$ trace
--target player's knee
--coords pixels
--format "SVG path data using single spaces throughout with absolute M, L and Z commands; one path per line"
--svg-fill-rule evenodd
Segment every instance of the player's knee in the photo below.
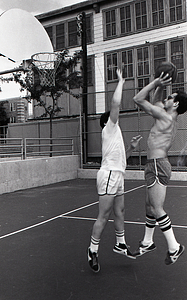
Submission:
M 124 208 L 121 208 L 117 210 L 114 210 L 114 213 L 115 217 L 119 217 L 124 216 L 125 210 Z
M 151 205 L 150 210 L 151 215 L 153 215 L 156 219 L 163 215 L 164 212 L 163 207 L 159 206 L 156 207 L 152 206 Z

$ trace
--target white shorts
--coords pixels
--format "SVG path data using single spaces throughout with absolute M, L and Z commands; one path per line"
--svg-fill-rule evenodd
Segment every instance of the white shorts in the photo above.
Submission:
M 118 171 L 109 171 L 101 169 L 100 169 L 97 174 L 97 187 L 98 195 L 107 195 L 105 194 L 117 196 L 124 194 L 124 175 L 122 172 Z

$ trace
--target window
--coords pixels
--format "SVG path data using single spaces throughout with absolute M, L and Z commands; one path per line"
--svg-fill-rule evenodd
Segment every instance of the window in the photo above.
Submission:
M 89 86 L 93 85 L 94 81 L 94 77 L 93 72 L 94 68 L 93 63 L 94 65 L 94 56 L 88 56 L 87 59 L 87 85 Z M 79 64 L 78 62 L 77 66 L 71 67 L 69 71 L 69 74 L 76 72 L 79 72 L 79 75 L 77 76 L 82 76 L 81 71 L 81 63 L 79 60 Z M 79 82 L 75 82 L 75 80 L 71 76 L 72 80 L 69 86 L 71 90 L 72 89 L 79 88 Z
M 87 35 L 86 33 L 87 43 L 91 43 L 92 41 L 92 34 L 91 29 L 92 31 L 91 27 L 92 29 L 92 24 L 91 17 L 90 16 L 86 16 L 86 29 Z
M 63 48 L 74 47 L 79 46 L 81 43 L 81 38 L 78 36 L 77 31 L 77 19 L 73 19 L 75 20 L 67 21 L 63 21 L 63 23 L 56 24 L 45 28 L 52 42 L 54 49 L 58 51 L 65 49 Z M 86 15 L 86 25 L 87 39 L 87 43 L 89 43 L 93 42 L 92 31 L 92 27 L 93 22 L 92 15 L 90 15 L 92 14 Z
M 138 89 L 139 91 L 144 87 L 149 84 L 149 78 L 140 78 L 142 79 L 138 79 Z
M 61 50 L 65 48 L 65 31 L 64 24 L 60 24 L 56 26 L 56 50 Z
M 150 74 L 149 61 L 149 52 L 148 47 L 144 47 L 142 48 L 138 48 L 137 51 L 137 55 L 138 69 L 137 67 L 138 73 L 138 77 L 141 76 L 148 75 Z
M 108 11 L 105 13 L 106 29 L 106 37 L 109 37 L 116 36 L 116 14 L 115 10 L 110 10 L 112 11 Z
M 174 93 L 179 90 L 184 91 L 184 72 L 180 72 L 180 70 L 177 75 L 177 78 L 175 82 L 172 86 L 172 93 Z
M 144 87 L 149 84 L 149 78 L 147 77 L 148 78 L 144 77 L 146 78 L 139 78 L 138 81 L 138 92 Z M 146 98 L 147 101 L 151 100 L 150 99 L 150 95 L 148 94 Z
M 175 41 L 171 42 L 171 62 L 176 65 L 177 69 L 180 70 L 178 69 L 182 69 L 184 68 L 183 55 L 183 40 L 177 40 L 179 41 Z
M 93 85 L 93 72 L 94 68 L 93 63 L 93 57 L 91 56 L 92 57 L 88 57 L 87 60 L 87 84 L 89 85 Z
M 10 111 L 16 111 L 16 106 L 17 106 L 15 102 L 10 102 Z
M 50 27 L 46 27 L 45 30 L 46 30 L 49 37 L 52 43 L 53 41 L 53 28 L 51 25 Z
M 77 46 L 78 44 L 77 26 L 77 21 L 75 20 L 68 22 L 68 46 Z
M 177 40 L 179 41 L 175 41 L 171 42 L 171 62 L 175 64 L 177 68 L 178 72 L 177 77 L 175 84 L 172 85 L 172 92 L 176 92 L 176 90 L 184 90 L 184 55 L 183 44 L 183 40 Z
M 10 117 L 9 122 L 10 123 L 16 123 L 16 117 L 14 116 L 12 117 Z
M 131 32 L 131 7 L 129 4 L 128 6 L 122 7 L 120 9 L 120 16 L 121 32 L 122 34 L 126 33 Z
M 118 64 L 117 55 L 117 53 L 112 53 L 114 54 L 108 54 L 107 57 L 107 79 L 108 81 L 117 79 L 117 75 L 116 72 Z
M 136 2 L 135 7 L 136 25 L 136 30 L 138 30 L 142 29 L 147 28 L 147 14 L 146 1 L 142 1 L 137 3 Z
M 169 0 L 170 16 L 170 22 L 172 22 L 177 21 L 182 19 L 182 0 Z
M 135 0 L 133 1 L 123 1 L 125 2 L 129 2 L 124 5 L 119 5 L 119 7 L 115 7 L 111 8 L 103 13 L 104 27 L 104 35 L 105 39 L 110 38 L 116 38 L 122 35 L 127 35 L 139 31 L 144 31 L 148 28 L 160 27 L 164 25 L 169 24 L 174 22 L 185 21 L 186 7 L 185 5 L 186 1 L 182 0 Z
M 128 51 L 123 51 L 121 55 L 122 55 L 122 70 L 123 78 L 132 78 L 133 76 L 133 51 L 131 50 L 126 50 Z
M 159 25 L 164 24 L 164 4 L 163 0 L 152 0 L 152 22 L 153 26 L 155 26 Z
M 162 44 L 158 44 L 154 46 L 154 54 L 153 52 L 154 58 L 154 70 L 156 70 L 160 63 L 164 61 L 166 61 L 166 47 L 165 43 L 160 43 Z

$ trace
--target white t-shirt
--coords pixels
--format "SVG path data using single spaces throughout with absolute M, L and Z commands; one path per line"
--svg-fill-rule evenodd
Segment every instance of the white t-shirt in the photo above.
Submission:
M 102 156 L 101 169 L 121 171 L 121 172 L 125 173 L 126 165 L 126 155 L 124 143 L 121 130 L 118 124 L 118 122 L 115 124 L 111 121 L 110 116 L 104 128 L 103 127 L 102 134 Z

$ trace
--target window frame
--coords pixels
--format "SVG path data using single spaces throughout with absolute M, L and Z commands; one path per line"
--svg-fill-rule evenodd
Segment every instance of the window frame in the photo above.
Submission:
M 153 13 L 154 13 L 153 9 L 153 5 L 152 1 L 154 0 L 150 0 L 151 2 L 150 1 L 151 13 L 151 27 L 153 27 L 153 28 L 162 26 L 166 25 L 167 21 L 165 20 L 167 20 L 166 15 L 167 5 L 166 1 L 162 0 L 163 2 L 163 6 L 164 18 L 164 22 L 162 23 L 157 22 L 159 23 L 155 25 L 154 26 Z M 157 11 L 156 9 L 157 14 L 159 14 L 160 10 L 159 11 L 159 6 Z M 155 0 L 157 1 L 157 5 L 159 0 Z
M 120 55 L 122 70 L 123 78 L 128 79 L 133 79 L 134 77 L 134 58 L 133 60 L 134 56 L 134 49 L 132 48 L 127 48 L 129 49 L 125 49 L 120 51 Z M 132 76 L 129 76 L 125 77 L 124 74 L 124 66 L 128 67 L 127 68 L 127 75 L 129 75 L 129 68 L 131 65 L 132 69 Z M 127 62 L 125 65 L 123 62 L 123 53 L 125 53 L 126 51 L 127 55 L 126 53 L 127 58 Z M 129 62 L 129 58 L 128 53 L 131 52 L 132 52 L 132 60 L 133 61 Z
M 186 1 L 181 0 L 182 12 L 181 10 L 182 18 L 178 20 L 177 19 L 173 20 L 171 20 L 171 13 L 170 0 L 168 0 L 168 4 L 169 16 L 168 15 L 169 19 L 169 23 L 174 23 L 179 22 L 185 18 L 184 7 L 184 2 Z M 177 14 L 176 10 L 177 12 L 177 7 L 178 7 L 180 6 L 176 4 L 176 1 L 178 0 L 172 0 L 175 1 L 175 7 L 174 5 L 175 9 L 175 18 Z
M 125 35 L 132 34 L 134 30 L 133 21 L 133 9 L 131 4 L 128 3 L 124 5 L 119 7 L 119 16 L 120 24 L 119 26 L 120 30 L 120 34 L 121 36 Z M 127 9 L 125 8 L 130 7 L 130 18 L 131 30 L 129 31 L 122 32 L 122 28 L 121 23 L 122 22 L 121 17 L 121 9 Z M 126 18 L 124 19 L 122 19 L 126 21 L 128 19 Z M 125 25 L 125 29 L 127 26 L 128 25 Z
M 117 51 L 112 51 L 114 52 L 106 53 L 106 80 L 107 82 L 111 82 L 117 80 L 117 76 L 116 71 L 118 67 L 119 63 L 119 52 Z M 113 64 L 113 55 L 116 55 L 117 65 Z M 111 63 L 112 61 L 111 65 L 108 65 L 108 57 L 111 56 Z M 107 79 L 109 78 L 108 74 L 109 76 L 108 70 L 111 69 L 110 72 L 111 70 L 111 75 L 112 75 L 111 79 Z
M 60 22 L 56 22 L 56 23 L 44 26 L 49 37 L 52 43 L 55 52 L 56 51 L 60 51 L 64 49 L 68 49 L 75 48 L 81 46 L 81 39 L 77 34 L 77 38 L 78 44 L 69 46 L 69 40 L 68 27 L 68 23 L 76 20 L 76 17 L 61 21 Z M 64 24 L 64 36 L 65 44 L 64 48 L 57 48 L 57 26 L 62 25 L 60 24 Z M 94 42 L 93 29 L 93 13 L 88 13 L 85 17 L 90 19 L 90 27 L 88 31 L 90 32 L 90 37 L 88 42 L 87 40 L 87 45 L 91 44 Z M 50 37 L 48 33 L 47 28 L 52 28 L 52 37 Z
M 137 59 L 137 75 L 136 73 L 137 77 L 137 78 L 150 77 L 151 73 L 151 64 L 150 51 L 150 47 L 145 45 L 146 46 L 141 46 L 136 48 L 137 56 L 136 61 Z M 142 59 L 140 60 L 138 60 L 138 50 L 141 50 L 142 54 Z M 139 74 L 139 67 L 140 63 L 143 67 L 143 74 Z M 146 60 L 144 57 L 145 49 L 147 49 L 148 57 Z M 148 63 L 148 73 L 145 73 L 146 65 L 147 61 Z
M 140 1 L 136 1 L 134 4 L 134 15 L 135 31 L 138 32 L 143 30 L 147 30 L 149 27 L 149 23 L 148 12 L 149 14 L 148 1 L 146 0 L 138 0 Z M 141 22 L 141 28 L 138 29 L 137 26 L 136 10 L 136 5 L 139 3 L 141 7 L 141 3 L 145 2 L 146 4 L 146 22 L 147 26 L 146 27 L 142 27 L 143 21 L 142 19 L 145 14 L 140 14 Z M 142 11 L 142 8 L 141 9 Z
M 113 38 L 115 38 L 119 36 L 119 32 L 117 24 L 117 19 L 118 21 L 117 14 L 118 14 L 117 11 L 118 8 L 114 7 L 110 7 L 112 8 L 103 11 L 104 23 L 103 21 L 104 27 L 103 25 L 104 32 L 104 36 L 105 36 L 107 40 Z M 116 23 L 115 21 L 116 27 L 116 34 L 114 35 L 107 36 L 107 23 L 106 18 L 107 20 L 106 15 L 108 13 L 112 11 L 115 11 L 115 19 Z
M 173 21 L 170 21 L 169 2 L 171 0 L 163 0 L 164 19 L 164 23 L 158 24 L 157 25 L 153 23 L 153 13 L 152 0 L 136 0 L 131 2 L 125 3 L 122 5 L 114 6 L 107 9 L 103 9 L 103 37 L 104 41 L 110 39 L 119 38 L 123 36 L 126 36 L 141 32 L 144 32 L 148 30 L 152 30 L 156 28 L 160 28 L 164 26 L 167 26 L 184 22 L 186 21 L 186 4 L 185 0 L 181 0 L 182 2 L 182 19 Z M 123 7 L 124 8 L 128 6 L 130 6 L 131 21 L 131 31 L 127 32 L 122 32 L 121 27 L 121 22 L 120 11 Z M 112 36 L 112 35 L 107 37 L 106 24 L 106 13 L 113 10 L 115 11 L 116 21 L 116 34 Z M 138 3 L 142 3 L 143 2 L 147 3 L 146 4 L 146 15 L 147 27 L 142 27 L 142 16 L 144 15 L 141 15 L 141 28 L 137 28 L 136 14 L 136 10 L 135 8 Z
M 58 37 L 62 37 L 63 35 L 64 39 L 64 47 L 65 49 L 66 41 L 66 25 L 64 22 L 60 22 L 62 23 L 56 24 L 55 29 L 55 47 L 56 51 L 58 51 L 63 48 L 59 47 L 58 49 L 57 44 L 57 39 Z M 62 26 L 60 25 L 64 25 L 64 34 L 59 34 L 57 37 L 57 26 Z

